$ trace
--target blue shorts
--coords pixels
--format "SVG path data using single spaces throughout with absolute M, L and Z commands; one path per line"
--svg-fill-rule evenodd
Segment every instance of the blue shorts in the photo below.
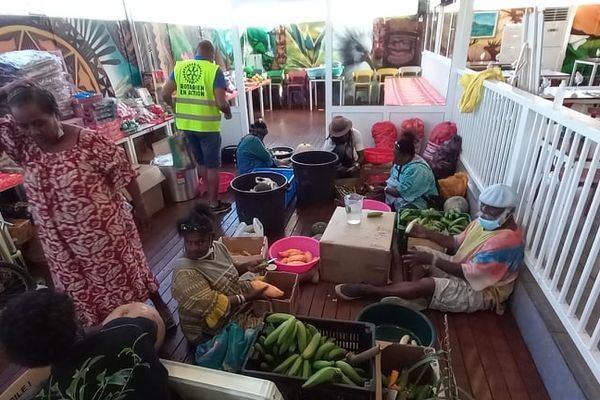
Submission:
M 204 132 L 184 131 L 188 144 L 193 154 L 197 164 L 201 166 L 205 166 L 210 169 L 215 169 L 221 167 L 221 136 L 219 132 Z

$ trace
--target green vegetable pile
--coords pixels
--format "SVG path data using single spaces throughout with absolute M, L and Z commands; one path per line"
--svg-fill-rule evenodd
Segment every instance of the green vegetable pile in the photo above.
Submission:
M 423 382 L 430 364 L 438 359 L 439 355 L 435 353 L 423 358 L 411 366 L 406 368 L 402 368 L 400 372 L 397 370 L 392 370 L 390 374 L 382 376 L 382 382 L 384 390 L 384 398 L 389 397 L 388 392 L 394 390 L 397 394 L 396 399 L 407 400 L 420 400 L 446 398 L 445 396 L 441 396 L 441 388 L 442 380 L 434 380 L 434 382 L 428 383 Z
M 260 363 L 260 368 L 265 371 L 298 377 L 306 379 L 302 387 L 307 388 L 321 384 L 338 383 L 354 386 L 364 386 L 367 381 L 365 370 L 351 366 L 345 359 L 348 351 L 336 345 L 334 338 L 328 338 L 320 333 L 313 325 L 304 323 L 296 319 L 293 315 L 282 313 L 274 313 L 266 317 L 266 326 L 256 342 L 254 343 L 251 357 Z
M 406 209 L 399 211 L 398 222 L 400 226 L 405 227 L 415 219 L 416 223 L 428 229 L 446 233 L 447 233 L 452 235 L 462 233 L 470 222 L 468 214 L 461 213 L 455 210 L 450 210 L 446 212 L 436 210 L 431 208 L 426 210 L 412 209 Z

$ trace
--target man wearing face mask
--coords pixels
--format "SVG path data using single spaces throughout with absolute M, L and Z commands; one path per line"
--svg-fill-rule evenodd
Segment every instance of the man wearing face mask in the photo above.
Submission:
M 332 152 L 338 155 L 339 159 L 338 174 L 339 179 L 357 176 L 364 161 L 364 148 L 361 133 L 352 127 L 352 121 L 342 116 L 335 116 L 329 126 L 329 136 L 323 145 L 322 150 Z
M 383 287 L 359 284 L 344 284 L 336 286 L 337 296 L 345 300 L 366 297 L 382 299 L 388 297 L 387 301 L 398 303 L 419 310 L 427 308 L 448 312 L 473 312 L 479 310 L 494 309 L 499 313 L 503 312 L 504 304 L 512 292 L 515 281 L 524 258 L 523 236 L 513 217 L 517 201 L 515 192 L 508 185 L 498 184 L 487 187 L 480 195 L 480 217 L 472 222 L 462 234 L 451 236 L 429 230 L 416 224 L 410 231 L 409 236 L 428 239 L 447 249 L 450 255 L 421 246 L 403 257 L 403 263 L 410 268 L 423 267 L 427 276 L 408 282 L 402 282 Z

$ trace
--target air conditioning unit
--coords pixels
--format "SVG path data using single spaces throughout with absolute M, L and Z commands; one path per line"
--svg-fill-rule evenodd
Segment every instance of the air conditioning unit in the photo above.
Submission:
M 551 70 L 560 71 L 565 56 L 564 52 L 565 50 L 563 46 L 567 29 L 569 14 L 569 7 L 562 7 L 560 8 L 547 8 L 543 10 L 544 20 L 543 44 L 541 68 Z

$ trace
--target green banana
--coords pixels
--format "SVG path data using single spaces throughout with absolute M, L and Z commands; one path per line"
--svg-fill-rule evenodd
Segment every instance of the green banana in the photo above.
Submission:
M 347 351 L 341 348 L 337 347 L 336 347 L 328 353 L 327 358 L 329 360 L 336 361 L 334 360 L 339 360 L 345 357 L 347 353 Z
M 294 339 L 290 345 L 289 346 L 287 350 L 290 353 L 295 353 L 296 351 L 297 345 L 297 341 L 296 343 L 295 337 Z
M 305 360 L 303 361 L 302 378 L 307 379 L 311 376 L 311 365 L 309 360 Z
M 257 341 L 254 345 L 255 348 L 257 352 L 261 355 L 267 354 L 266 353 L 266 352 L 262 345 L 258 342 Z
M 315 359 L 319 360 L 323 359 L 323 356 L 328 355 L 330 351 L 334 349 L 336 346 L 334 343 L 330 342 L 326 342 L 318 348 L 315 355 Z
M 295 335 L 295 331 L 297 328 L 295 322 L 295 318 L 291 318 L 288 320 L 283 324 L 287 324 L 285 328 L 281 331 L 277 339 L 277 344 L 281 346 L 285 343 L 291 342 L 290 341 L 290 337 Z
M 325 341 L 328 342 L 335 343 L 336 339 L 332 337 L 330 337 Z
M 274 356 L 270 354 L 265 354 L 264 357 L 265 361 L 270 364 L 274 364 L 273 363 L 275 360 Z
M 327 341 L 327 337 L 324 335 L 321 336 L 320 345 L 322 345 Z
M 273 313 L 266 317 L 265 320 L 270 323 L 279 324 L 283 323 L 284 322 L 293 317 L 293 315 L 284 313 Z
M 309 388 L 323 383 L 327 383 L 332 381 L 342 372 L 338 368 L 332 367 L 327 367 L 319 370 L 309 377 L 309 378 L 302 386 L 302 388 Z
M 307 333 L 306 326 L 301 321 L 297 320 L 296 322 L 297 330 L 297 334 L 296 334 L 298 349 L 302 353 L 306 347 L 307 343 Z
M 365 382 L 361 376 L 357 373 L 351 365 L 344 361 L 339 360 L 341 361 L 336 361 L 335 366 L 338 368 L 348 377 L 356 384 L 360 386 L 363 386 Z
M 300 356 L 296 358 L 294 362 L 290 368 L 287 372 L 287 375 L 292 376 L 296 376 L 300 371 L 300 369 L 303 363 L 303 359 Z
M 300 357 L 298 354 L 292 354 L 276 367 L 273 371 L 273 372 L 278 373 L 282 373 L 290 368 L 295 361 Z
M 318 331 L 316 327 L 315 327 L 311 324 L 306 324 L 307 331 L 310 332 L 311 336 L 311 337 L 318 333 Z
M 335 362 L 333 361 L 319 360 L 313 362 L 312 366 L 314 370 L 319 370 L 323 368 L 335 366 Z
M 261 335 L 258 339 L 258 343 L 260 343 L 263 347 L 264 345 L 264 344 L 266 337 Z
M 305 359 L 311 359 L 317 350 L 317 348 L 320 343 L 321 335 L 318 331 L 312 338 L 310 342 L 307 346 L 301 356 Z
M 295 324 L 292 324 L 289 333 L 284 330 L 280 335 L 277 342 L 280 346 L 280 354 L 285 354 L 293 343 L 296 348 L 296 331 L 297 329 Z M 280 345 L 279 341 L 283 338 L 283 341 Z
M 269 346 L 276 343 L 277 342 L 281 332 L 289 326 L 290 326 L 290 322 L 293 324 L 295 320 L 294 316 L 285 322 L 280 325 L 273 331 L 269 334 L 265 340 L 265 346 Z
M 264 331 L 265 338 L 271 333 L 275 330 L 275 326 L 272 324 L 268 323 Z
M 355 382 L 352 381 L 349 377 L 345 375 L 343 371 L 342 371 L 339 376 L 342 383 L 348 385 L 353 386 L 357 386 Z

